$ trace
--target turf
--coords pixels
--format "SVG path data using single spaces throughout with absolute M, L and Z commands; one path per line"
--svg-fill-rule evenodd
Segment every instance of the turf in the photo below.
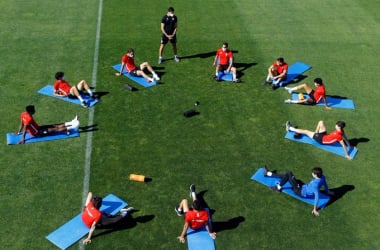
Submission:
M 3 249 L 55 249 L 44 237 L 81 210 L 85 171 L 87 139 L 92 135 L 89 189 L 99 195 L 114 193 L 139 210 L 132 215 L 138 222 L 129 228 L 110 233 L 99 231 L 88 249 L 186 249 L 186 245 L 179 244 L 176 240 L 181 231 L 183 222 L 172 210 L 181 198 L 188 197 L 188 184 L 195 183 L 198 191 L 204 191 L 204 197 L 213 211 L 214 227 L 218 234 L 216 249 L 379 249 L 378 225 L 379 187 L 377 172 L 380 133 L 376 130 L 380 115 L 376 100 L 380 93 L 376 86 L 379 36 L 379 3 L 375 1 L 271 1 L 184 1 L 177 3 L 166 1 L 103 1 L 99 54 L 96 76 L 96 90 L 107 93 L 94 108 L 94 124 L 88 124 L 89 110 L 36 94 L 39 88 L 54 81 L 54 73 L 59 70 L 65 71 L 68 82 L 75 83 L 84 78 L 93 85 L 93 67 L 98 7 L 98 1 L 2 1 L 0 63 L 0 126 L 5 140 L 0 149 L 1 165 L 1 237 Z M 268 66 L 280 55 L 289 63 L 302 61 L 314 67 L 305 74 L 305 81 L 310 83 L 314 77 L 323 77 L 329 94 L 348 97 L 355 101 L 355 111 L 282 104 L 289 96 L 282 88 L 274 91 L 261 85 Z M 331 188 L 343 195 L 322 211 L 319 218 L 311 217 L 311 207 L 285 196 L 273 193 L 249 178 L 263 163 L 280 171 L 291 170 L 304 181 L 311 179 L 310 170 L 315 165 L 323 167 Z M 44 124 L 68 120 L 78 113 L 82 124 L 91 126 L 93 131 L 74 139 L 26 145 L 6 146 L 5 133 L 18 130 L 20 112 L 30 102 L 36 106 L 36 121 Z M 325 120 L 331 130 L 337 120 L 346 120 L 346 133 L 360 151 L 353 162 L 310 146 L 298 144 L 284 139 L 284 122 L 289 119 L 298 126 L 313 129 L 318 120 Z M 161 75 L 162 84 L 148 89 L 142 88 L 125 78 L 115 76 L 112 68 L 130 46 L 135 48 L 137 62 L 149 61 Z M 168 60 L 157 66 L 161 18 L 172 3 L 179 18 L 178 46 L 181 63 Z M 235 52 L 236 65 L 242 74 L 242 84 L 218 83 L 211 79 L 214 51 L 226 40 Z M 153 178 L 151 183 L 130 182 L 127 177 L 131 173 L 143 174 Z M 190 118 L 183 117 L 183 112 L 195 107 L 201 114 Z M 166 59 L 172 59 L 172 51 L 169 44 L 163 53 Z M 140 89 L 132 92 L 123 89 L 126 82 Z M 200 106 L 193 106 L 198 99 Z

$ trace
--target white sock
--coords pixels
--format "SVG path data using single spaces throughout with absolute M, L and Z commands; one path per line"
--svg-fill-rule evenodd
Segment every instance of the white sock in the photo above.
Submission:
M 195 192 L 191 192 L 191 195 L 194 201 L 196 198 L 196 193 Z
M 282 187 L 278 184 L 276 186 L 278 190 L 281 190 Z
M 175 55 L 173 56 L 176 58 L 179 56 Z
M 288 88 L 289 90 L 293 92 L 297 90 L 297 87 L 291 87 L 293 88 Z
M 87 91 L 91 97 L 92 95 L 93 97 L 93 93 L 91 89 L 87 90 Z
M 82 103 L 84 101 L 82 97 L 79 95 L 78 98 Z
M 268 171 L 267 174 L 267 176 L 272 176 L 272 172 L 270 171 Z

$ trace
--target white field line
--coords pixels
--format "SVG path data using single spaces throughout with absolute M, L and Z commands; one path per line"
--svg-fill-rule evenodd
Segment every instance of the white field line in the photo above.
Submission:
M 82 204 L 82 208 L 85 203 L 89 189 L 90 176 L 91 164 L 92 142 L 92 136 L 93 134 L 91 130 L 87 135 L 87 139 L 85 155 L 85 159 L 84 174 L 83 183 Z M 100 34 L 101 26 L 102 10 L 103 0 L 99 0 L 98 9 L 97 23 L 95 43 L 93 63 L 92 78 L 91 86 L 96 89 L 97 77 L 98 62 L 99 52 Z M 89 109 L 89 115 L 88 124 L 93 126 L 94 117 L 94 113 L 95 107 Z M 82 250 L 86 247 L 81 243 L 79 245 L 79 249 Z

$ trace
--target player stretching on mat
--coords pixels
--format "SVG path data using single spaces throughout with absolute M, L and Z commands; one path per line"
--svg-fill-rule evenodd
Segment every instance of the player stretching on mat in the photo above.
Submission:
M 220 81 L 220 75 L 223 75 L 224 73 L 228 74 L 232 71 L 233 81 L 233 82 L 238 83 L 242 81 L 236 77 L 237 71 L 236 67 L 233 66 L 233 55 L 232 51 L 228 49 L 228 44 L 229 43 L 225 42 L 222 44 L 222 48 L 218 49 L 216 53 L 216 55 L 213 62 L 213 66 L 216 66 L 215 74 L 214 78 L 216 81 Z
M 284 58 L 280 57 L 268 68 L 268 74 L 265 81 L 264 81 L 263 85 L 268 85 L 272 83 L 272 89 L 274 89 L 278 88 L 281 81 L 286 80 L 288 71 L 288 65 L 284 60 Z
M 176 238 L 182 243 L 185 243 L 185 239 L 186 233 L 188 228 L 195 229 L 193 230 L 199 229 L 204 226 L 209 233 L 210 237 L 214 239 L 216 238 L 216 233 L 211 231 L 209 223 L 209 215 L 207 211 L 203 209 L 200 202 L 197 197 L 195 190 L 195 185 L 191 183 L 190 188 L 190 195 L 193 199 L 193 203 L 192 208 L 189 208 L 188 199 L 183 199 L 180 204 L 175 207 L 175 210 L 178 216 L 185 215 L 185 223 L 181 235 Z
M 344 129 L 345 125 L 346 125 L 344 121 L 340 121 L 336 122 L 335 129 L 336 130 L 329 134 L 327 134 L 327 130 L 324 122 L 323 121 L 319 121 L 315 130 L 315 132 L 308 130 L 295 128 L 295 127 L 291 125 L 289 121 L 287 121 L 286 124 L 286 131 L 291 131 L 300 134 L 306 135 L 321 144 L 332 144 L 336 142 L 340 143 L 344 151 L 345 155 L 346 158 L 350 160 L 352 159 L 348 153 L 347 147 L 351 147 L 350 143 L 345 134 Z
M 309 96 L 309 98 L 306 98 L 295 100 L 288 99 L 284 101 L 285 103 L 290 104 L 302 104 L 306 103 L 314 105 L 320 103 L 323 98 L 325 105 L 326 109 L 332 109 L 328 106 L 327 99 L 325 93 L 325 86 L 321 78 L 315 78 L 314 81 L 315 89 L 313 90 L 309 85 L 305 83 L 294 87 L 285 87 L 285 90 L 290 94 L 294 91 L 301 90 L 299 89 L 304 89 Z
M 25 139 L 26 133 L 28 133 L 35 137 L 41 137 L 49 135 L 53 133 L 65 131 L 69 136 L 71 130 L 77 129 L 80 123 L 76 116 L 72 121 L 63 123 L 48 125 L 39 126 L 34 120 L 33 116 L 35 113 L 35 107 L 32 105 L 28 105 L 25 110 L 21 115 L 20 120 L 21 120 L 19 128 L 17 134 L 20 134 L 22 131 L 22 140 L 20 140 L 19 144 L 25 144 Z
M 64 78 L 64 72 L 57 72 L 55 75 L 56 80 L 53 87 L 54 91 L 54 96 L 66 97 L 75 99 L 76 97 L 80 100 L 83 107 L 87 108 L 88 106 L 87 102 L 83 100 L 81 94 L 83 90 L 86 90 L 92 99 L 96 99 L 96 97 L 93 93 L 91 89 L 85 80 L 81 80 L 77 85 L 73 86 L 70 85 Z
M 148 82 L 155 82 L 161 80 L 148 62 L 143 62 L 138 68 L 135 64 L 134 59 L 134 49 L 130 48 L 127 52 L 122 58 L 122 62 L 120 70 L 120 72 L 115 74 L 117 75 L 115 76 L 119 76 L 122 74 L 124 67 L 128 73 L 134 76 L 140 76 L 144 77 L 147 81 Z M 147 75 L 144 71 L 146 68 L 153 76 L 152 78 Z
M 96 228 L 108 227 L 114 225 L 119 222 L 126 217 L 128 213 L 132 212 L 135 209 L 132 207 L 124 208 L 120 210 L 120 214 L 114 216 L 104 213 L 99 210 L 102 204 L 102 198 L 97 196 L 93 196 L 92 192 L 89 192 L 86 201 L 84 209 L 82 215 L 82 220 L 85 224 L 90 230 L 86 239 L 83 240 L 83 244 L 91 243 L 91 238 L 93 233 Z
M 313 180 L 306 184 L 296 178 L 292 172 L 287 172 L 284 174 L 279 174 L 275 171 L 270 171 L 265 165 L 264 176 L 269 177 L 274 177 L 281 178 L 281 180 L 276 186 L 270 187 L 270 189 L 277 192 L 281 192 L 283 186 L 288 182 L 290 183 L 294 192 L 298 195 L 305 198 L 308 197 L 314 197 L 314 207 L 312 211 L 312 215 L 319 216 L 318 208 L 319 194 L 321 187 L 323 187 L 325 191 L 330 195 L 335 194 L 331 191 L 329 191 L 327 182 L 322 170 L 319 166 L 312 169 Z

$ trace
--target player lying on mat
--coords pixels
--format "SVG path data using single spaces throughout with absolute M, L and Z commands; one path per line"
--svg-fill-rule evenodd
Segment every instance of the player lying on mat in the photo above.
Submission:
M 186 199 L 181 200 L 180 204 L 175 207 L 175 211 L 179 217 L 180 216 L 185 215 L 185 223 L 181 235 L 176 238 L 182 243 L 185 243 L 185 239 L 186 233 L 189 228 L 196 230 L 201 228 L 205 226 L 207 231 L 208 231 L 211 238 L 216 239 L 216 233 L 211 231 L 209 223 L 209 215 L 207 211 L 203 208 L 200 201 L 197 197 L 195 190 L 195 185 L 191 183 L 190 188 L 190 194 L 193 200 L 192 208 L 189 207 L 188 200 Z
M 330 195 L 335 194 L 331 191 L 329 191 L 325 176 L 323 174 L 323 170 L 319 167 L 313 167 L 312 172 L 313 180 L 306 184 L 296 178 L 292 172 L 287 172 L 284 174 L 279 174 L 275 171 L 270 171 L 265 165 L 264 176 L 269 177 L 274 177 L 281 178 L 281 181 L 275 186 L 270 187 L 270 189 L 277 192 L 281 192 L 283 186 L 288 182 L 290 183 L 294 192 L 298 195 L 302 197 L 314 197 L 314 206 L 312 211 L 312 215 L 319 216 L 318 206 L 319 196 L 320 189 L 323 187 L 326 192 Z
M 309 98 L 300 98 L 297 100 L 293 100 L 289 99 L 285 100 L 285 103 L 290 104 L 305 104 L 303 103 L 312 104 L 317 104 L 321 102 L 323 100 L 325 104 L 326 109 L 332 109 L 328 106 L 327 99 L 325 93 L 325 86 L 321 78 L 315 78 L 314 81 L 315 88 L 314 90 L 306 83 L 293 87 L 285 87 L 285 90 L 290 94 L 294 91 L 301 90 L 299 89 L 304 89 L 309 96 Z
M 302 129 L 298 129 L 291 125 L 288 120 L 286 123 L 286 131 L 291 131 L 300 134 L 306 135 L 321 144 L 333 144 L 336 142 L 340 143 L 345 153 L 345 157 L 350 160 L 352 159 L 348 153 L 347 147 L 351 147 L 350 143 L 345 134 L 344 129 L 346 125 L 344 121 L 337 121 L 335 127 L 335 131 L 331 132 L 332 133 L 327 134 L 327 130 L 324 121 L 319 121 L 315 130 L 315 132 L 310 130 Z
M 134 76 L 139 76 L 144 77 L 147 81 L 148 82 L 155 82 L 161 80 L 148 62 L 144 62 L 138 66 L 135 65 L 134 58 L 134 49 L 130 48 L 127 52 L 122 58 L 122 61 L 119 73 L 116 73 L 116 77 L 117 76 L 123 75 L 122 74 L 124 67 L 128 73 Z M 149 77 L 144 71 L 146 68 L 152 75 L 152 77 Z
M 72 98 L 78 98 L 81 102 L 82 106 L 86 108 L 89 106 L 87 102 L 83 99 L 81 95 L 84 89 L 85 90 L 86 90 L 88 94 L 89 94 L 91 98 L 96 99 L 97 97 L 98 96 L 94 95 L 91 89 L 85 80 L 81 80 L 77 85 L 73 86 L 70 85 L 64 78 L 64 72 L 57 72 L 55 75 L 56 80 L 53 87 L 54 92 L 54 96 L 58 96 Z
M 115 216 L 103 213 L 99 210 L 102 204 L 102 198 L 97 196 L 93 196 L 92 192 L 89 192 L 86 201 L 84 209 L 82 215 L 82 220 L 90 230 L 87 237 L 83 240 L 83 244 L 91 243 L 91 239 L 92 235 L 96 228 L 100 228 L 107 227 L 114 225 L 119 222 L 126 217 L 128 213 L 130 213 L 135 209 L 132 207 L 124 208 L 120 210 L 120 214 Z
M 32 105 L 28 105 L 25 109 L 25 111 L 21 113 L 20 120 L 21 120 L 19 128 L 17 134 L 22 133 L 22 140 L 20 140 L 19 144 L 25 144 L 25 138 L 26 132 L 36 137 L 40 137 L 49 135 L 53 133 L 66 131 L 65 132 L 70 135 L 70 130 L 78 129 L 80 123 L 76 116 L 72 121 L 56 124 L 47 125 L 39 126 L 35 121 L 33 117 L 35 113 L 35 107 Z

